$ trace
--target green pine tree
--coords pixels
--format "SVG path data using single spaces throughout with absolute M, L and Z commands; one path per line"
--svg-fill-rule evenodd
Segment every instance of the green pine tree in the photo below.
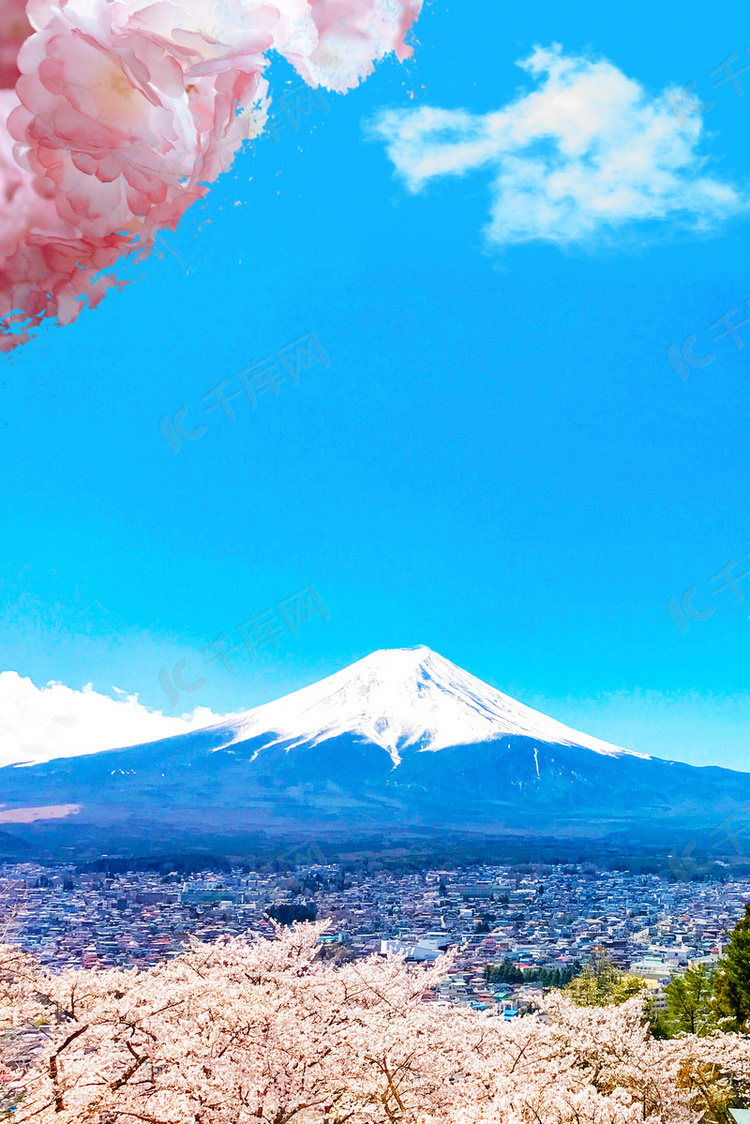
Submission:
M 714 999 L 714 971 L 702 963 L 693 968 L 689 968 L 682 976 L 674 978 L 666 988 L 667 1011 L 660 1019 L 661 1027 L 669 1038 L 681 1032 L 703 1036 L 719 1028 Z
M 718 964 L 714 979 L 714 1008 L 717 1016 L 726 1020 L 723 1025 L 726 1029 L 747 1030 L 750 1019 L 750 902 L 746 902 L 744 915 L 737 924 L 732 932 L 725 954 Z

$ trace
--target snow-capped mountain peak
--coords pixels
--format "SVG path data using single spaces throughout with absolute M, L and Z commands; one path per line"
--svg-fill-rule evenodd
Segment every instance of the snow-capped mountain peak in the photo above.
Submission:
M 629 755 L 645 757 L 576 731 L 520 703 L 473 676 L 425 646 L 410 648 L 379 650 L 319 682 L 241 715 L 228 724 L 236 743 L 273 730 L 279 742 L 314 744 L 344 734 L 357 735 L 385 749 L 397 767 L 404 751 L 438 751 L 448 747 L 487 741 L 510 735 L 531 737 L 544 742 L 585 747 L 605 756 Z
M 750 802 L 750 774 L 694 766 L 631 752 L 582 734 L 502 693 L 425 647 L 378 651 L 313 685 L 210 727 L 143 745 L 0 770 L 5 818 L 17 816 L 15 832 L 38 806 L 58 818 L 44 825 L 44 847 L 51 833 L 68 855 L 85 839 L 100 854 L 105 841 L 141 848 L 145 839 L 193 841 L 203 849 L 214 836 L 238 854 L 257 847 L 256 834 L 298 838 L 309 835 L 367 841 L 412 837 L 412 832 L 474 838 L 509 834 L 580 837 L 632 830 L 649 839 L 667 829 L 707 827 L 705 807 L 724 815 L 737 814 Z

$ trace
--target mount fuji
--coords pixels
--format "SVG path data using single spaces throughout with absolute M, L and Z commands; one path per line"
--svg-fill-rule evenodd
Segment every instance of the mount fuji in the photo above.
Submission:
M 630 751 L 578 732 L 510 698 L 425 647 L 378 651 L 317 683 L 210 727 L 146 745 L 0 769 L 0 820 L 22 836 L 81 842 L 137 839 L 145 843 L 238 838 L 254 831 L 301 836 L 418 828 L 494 833 L 521 831 L 550 836 L 662 830 L 665 825 L 706 827 L 750 801 L 750 774 L 713 767 L 699 768 Z
M 396 768 L 412 753 L 494 740 L 507 735 L 532 738 L 545 742 L 580 746 L 611 756 L 630 752 L 577 732 L 501 693 L 424 646 L 410 649 L 380 650 L 318 683 L 248 712 L 233 723 L 238 742 L 265 730 L 274 730 L 291 747 L 308 742 L 319 744 L 332 738 L 350 734 L 385 750 Z

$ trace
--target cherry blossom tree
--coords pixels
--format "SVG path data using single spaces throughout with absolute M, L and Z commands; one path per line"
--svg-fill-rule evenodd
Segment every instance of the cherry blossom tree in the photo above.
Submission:
M 55 976 L 7 945 L 0 952 L 0 1012 L 4 1071 L 15 1089 L 15 1121 L 66 1124 L 289 1124 L 562 1124 L 695 1124 L 722 1119 L 725 1106 L 750 1083 L 750 1040 L 744 1035 L 720 1033 L 660 1040 L 651 1035 L 640 997 L 615 1006 L 581 1008 L 554 991 L 536 1013 L 506 1022 L 487 1013 L 436 1002 L 433 997 L 450 961 L 444 957 L 428 967 L 410 968 L 399 958 L 371 958 L 339 966 L 319 956 L 321 925 L 303 924 L 249 944 L 239 939 L 208 945 L 194 941 L 182 956 L 145 970 L 69 970 Z

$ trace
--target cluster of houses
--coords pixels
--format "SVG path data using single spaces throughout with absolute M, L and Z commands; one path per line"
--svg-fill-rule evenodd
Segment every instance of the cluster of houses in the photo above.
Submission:
M 676 882 L 657 876 L 598 870 L 589 864 L 546 866 L 482 866 L 453 870 L 389 871 L 346 868 L 340 864 L 312 863 L 292 871 L 203 871 L 197 876 L 136 871 L 119 874 L 81 872 L 72 866 L 54 867 L 25 863 L 0 866 L 0 897 L 6 941 L 20 944 L 56 970 L 71 966 L 149 965 L 180 953 L 189 934 L 207 942 L 228 935 L 273 933 L 271 912 L 285 905 L 296 915 L 329 919 L 329 930 L 320 938 L 337 955 L 348 957 L 393 953 L 422 964 L 434 961 L 447 947 L 456 949 L 454 961 L 434 994 L 436 1000 L 489 1009 L 509 1019 L 528 1007 L 543 978 L 584 965 L 594 948 L 603 946 L 617 965 L 641 976 L 652 986 L 656 1006 L 663 1002 L 663 987 L 670 977 L 697 960 L 714 961 L 750 895 L 750 880 Z M 508 982 L 493 982 L 492 966 L 505 965 Z

